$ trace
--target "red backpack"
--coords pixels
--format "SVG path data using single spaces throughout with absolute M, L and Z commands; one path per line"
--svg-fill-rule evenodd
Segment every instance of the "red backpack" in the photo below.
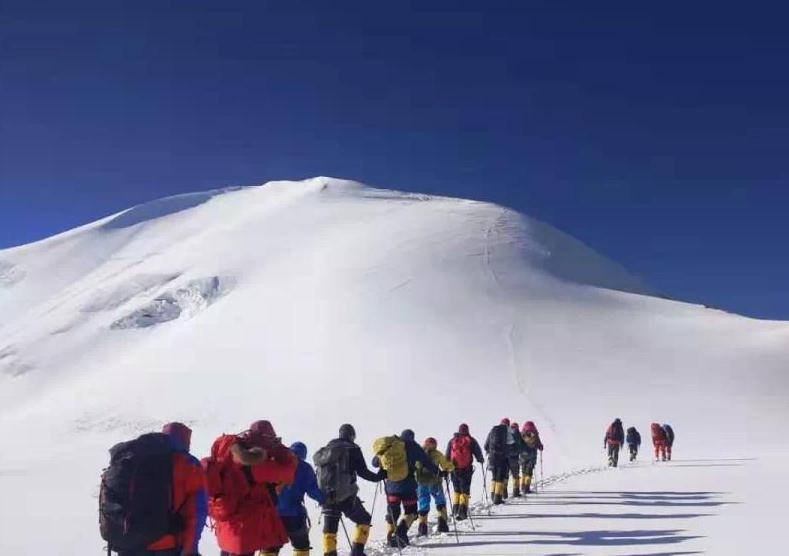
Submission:
M 206 475 L 206 483 L 208 499 L 208 513 L 211 518 L 218 521 L 226 521 L 237 513 L 250 490 L 250 483 L 239 466 L 234 463 L 229 448 L 238 441 L 238 437 L 234 435 L 222 435 L 212 444 L 211 456 L 204 458 L 201 462 Z
M 461 470 L 466 469 L 472 465 L 472 441 L 470 437 L 465 435 L 461 436 L 455 436 L 451 442 L 450 455 L 450 459 L 457 469 Z

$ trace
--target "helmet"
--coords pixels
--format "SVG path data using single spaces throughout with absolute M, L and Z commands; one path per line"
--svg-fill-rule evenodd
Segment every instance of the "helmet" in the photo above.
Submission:
M 297 441 L 291 444 L 290 448 L 298 458 L 298 459 L 302 461 L 306 460 L 307 454 L 307 448 L 305 444 Z
M 339 438 L 347 441 L 354 442 L 356 438 L 356 432 L 354 428 L 351 424 L 343 424 L 339 430 Z
M 409 429 L 404 429 L 406 430 L 403 430 L 400 436 L 401 439 L 407 441 L 414 441 L 415 437 L 415 434 L 413 430 Z

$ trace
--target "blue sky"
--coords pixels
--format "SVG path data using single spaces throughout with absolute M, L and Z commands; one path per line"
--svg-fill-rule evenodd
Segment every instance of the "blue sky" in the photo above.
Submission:
M 703 2 L 664 2 L 645 7 L 633 2 L 440 2 L 164 1 L 42 1 L 0 0 L 0 248 L 35 240 L 144 201 L 180 192 L 317 175 L 348 177 L 380 186 L 500 202 L 557 226 L 631 269 L 668 295 L 759 317 L 789 319 L 788 202 L 789 198 L 789 39 L 786 9 Z

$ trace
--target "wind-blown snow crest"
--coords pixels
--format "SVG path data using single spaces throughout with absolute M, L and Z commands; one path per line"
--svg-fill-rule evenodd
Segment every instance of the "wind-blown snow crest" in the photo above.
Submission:
M 462 420 L 480 437 L 505 414 L 517 421 L 537 420 L 551 449 L 545 456 L 554 469 L 585 464 L 597 457 L 605 425 L 617 415 L 643 429 L 653 420 L 670 420 L 687 441 L 710 447 L 765 445 L 778 430 L 767 423 L 787 420 L 789 328 L 786 323 L 758 321 L 656 297 L 640 279 L 555 228 L 502 207 L 486 203 L 375 189 L 350 181 L 316 178 L 179 196 L 146 204 L 37 243 L 0 251 L 0 432 L 5 440 L 0 485 L 9 494 L 20 487 L 3 469 L 26 469 L 40 489 L 24 492 L 27 508 L 67 523 L 48 539 L 64 554 L 84 553 L 86 535 L 94 535 L 96 478 L 111 443 L 176 418 L 194 426 L 194 452 L 203 455 L 217 433 L 241 430 L 254 419 L 270 418 L 286 441 L 304 440 L 313 451 L 332 436 L 341 422 L 355 422 L 364 451 L 373 437 L 408 427 L 444 442 Z M 0 553 L 32 554 L 30 528 L 10 494 L 0 504 Z M 65 486 L 43 461 L 74 473 Z M 727 423 L 726 439 L 708 437 L 709 429 Z M 213 541 L 207 533 L 204 553 L 212 554 Z

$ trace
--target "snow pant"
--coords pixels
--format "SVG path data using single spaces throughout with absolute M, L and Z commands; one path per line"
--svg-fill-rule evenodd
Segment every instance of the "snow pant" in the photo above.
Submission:
M 435 503 L 436 509 L 438 513 L 438 528 L 439 532 L 448 532 L 448 521 L 447 502 L 442 483 L 433 485 L 419 485 L 417 489 L 418 505 L 419 533 L 423 535 L 427 534 L 428 515 L 430 510 L 431 498 Z
M 292 556 L 308 556 L 310 551 L 309 528 L 306 515 L 302 516 L 281 516 L 281 520 L 285 528 L 291 543 L 293 549 Z M 264 549 L 259 556 L 274 556 L 278 555 L 281 549 L 267 553 Z
M 470 490 L 474 469 L 473 465 L 465 469 L 457 469 L 451 473 L 451 480 L 455 494 L 470 495 Z
M 520 477 L 520 455 L 516 455 L 514 456 L 508 456 L 508 469 L 511 480 L 513 497 L 520 497 L 520 488 L 521 484 Z
M 417 518 L 418 513 L 417 508 L 417 495 L 416 490 L 412 491 L 400 493 L 387 494 L 387 514 L 386 518 L 387 526 L 387 538 L 390 544 L 397 543 L 393 546 L 404 546 L 408 544 L 408 538 L 407 533 L 413 523 Z M 398 523 L 401 513 L 401 504 L 403 516 Z
M 172 549 L 156 550 L 148 550 L 144 549 L 140 550 L 124 551 L 117 552 L 119 556 L 180 556 L 183 551 L 179 548 L 170 548 Z
M 537 450 L 535 449 L 533 454 L 531 453 L 526 453 L 522 455 L 520 460 L 521 470 L 521 488 L 524 494 L 531 491 L 531 486 L 533 474 L 537 461 Z
M 461 470 L 457 469 L 451 473 L 451 478 L 453 487 L 452 504 L 453 515 L 460 519 L 464 519 L 468 514 L 468 508 L 470 500 L 470 490 L 474 469 L 473 464 L 467 468 Z
M 672 449 L 673 443 L 670 443 L 666 445 L 666 452 L 667 460 L 671 460 L 672 453 Z
M 446 507 L 447 502 L 442 483 L 434 485 L 419 485 L 417 489 L 417 510 L 419 515 L 427 515 L 429 512 L 431 504 L 431 497 L 435 502 L 436 509 L 439 510 Z
M 492 476 L 491 487 L 491 497 L 494 504 L 501 504 L 503 501 L 509 469 L 508 459 L 503 455 L 491 454 L 488 460 L 488 467 L 491 471 Z
M 655 459 L 658 460 L 666 461 L 667 455 L 666 444 L 663 442 L 657 441 L 659 442 L 654 442 Z
M 351 521 L 357 525 L 352 538 L 352 556 L 362 555 L 369 536 L 371 517 L 364 507 L 362 501 L 356 496 L 352 496 L 338 503 L 324 505 L 322 513 L 324 517 L 323 534 L 323 550 L 324 556 L 337 556 L 337 534 L 340 520 L 343 514 Z
M 636 444 L 628 444 L 630 459 L 631 462 L 635 461 L 638 453 L 638 445 Z
M 609 466 L 616 467 L 618 466 L 618 459 L 619 455 L 620 447 L 619 443 L 615 442 L 608 442 L 608 456 Z

